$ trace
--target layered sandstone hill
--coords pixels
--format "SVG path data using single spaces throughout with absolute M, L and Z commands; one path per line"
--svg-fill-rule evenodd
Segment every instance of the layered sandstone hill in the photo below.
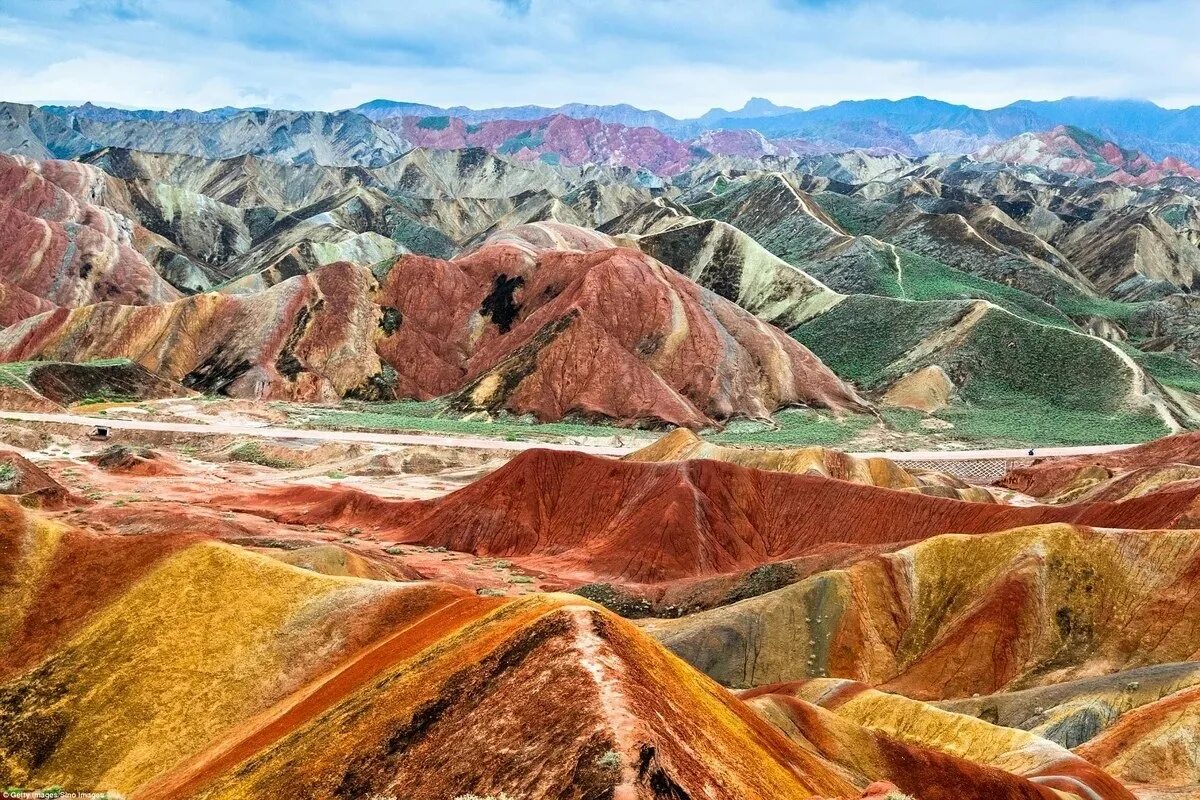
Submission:
M 75 175 L 90 169 L 103 179 L 103 172 L 75 164 L 43 174 L 41 162 L 0 155 L 0 242 L 0 279 L 49 303 L 73 307 L 103 301 L 137 304 L 163 303 L 179 297 L 179 293 L 158 275 L 150 264 L 132 247 L 133 233 L 126 220 L 85 200 L 92 180 Z M 74 196 L 64 185 L 76 191 L 81 197 Z M 49 165 L 65 162 L 43 162 Z
M 7 785 L 81 785 L 149 798 L 218 797 L 352 797 L 400 791 L 413 800 L 439 800 L 471 794 L 531 797 L 711 797 L 731 800 L 858 796 L 836 768 L 793 744 L 734 697 L 663 650 L 629 624 L 575 597 L 546 595 L 505 602 L 437 584 L 331 577 L 195 536 L 100 537 L 29 516 L 10 504 L 0 504 L 0 596 L 8 612 L 0 623 L 0 779 Z M 110 732 L 97 739 L 97 724 Z
M 727 685 L 745 687 L 817 676 L 847 677 L 913 698 L 942 699 L 1040 687 L 1089 676 L 1194 659 L 1200 651 L 1200 626 L 1187 610 L 1196 591 L 1200 549 L 1193 531 L 1128 531 L 1064 525 L 1039 525 L 980 536 L 938 536 L 895 552 L 871 557 L 845 568 L 817 574 L 793 585 L 729 606 L 675 620 L 654 621 L 650 629 L 676 653 Z
M 0 388 L 14 389 L 41 400 L 55 409 L 81 402 L 99 402 L 108 400 L 137 401 L 189 396 L 193 394 L 175 382 L 159 377 L 138 364 L 122 359 L 110 359 L 81 363 L 47 362 L 42 361 L 7 364 L 0 373 Z
M 343 262 L 291 279 L 258 294 L 244 297 L 206 293 L 155 306 L 101 304 L 75 309 L 61 309 L 34 317 L 0 331 L 0 361 L 52 360 L 81 362 L 93 359 L 123 358 L 131 360 L 159 376 L 201 390 L 268 399 L 335 400 L 355 390 L 372 391 L 371 379 L 382 371 L 374 345 L 380 314 L 370 298 L 377 285 L 367 269 Z
M 481 555 L 518 558 L 523 564 L 557 575 L 634 584 L 655 583 L 734 572 L 821 551 L 836 543 L 871 546 L 915 541 L 944 533 L 982 533 L 1038 523 L 1061 522 L 1143 529 L 1193 526 L 1200 486 L 1170 490 L 1118 503 L 1106 502 L 1018 507 L 991 503 L 974 503 L 835 480 L 817 475 L 797 475 L 708 460 L 656 463 L 612 460 L 570 452 L 531 449 L 477 482 L 440 499 L 417 502 L 388 501 L 352 489 L 305 487 L 214 500 L 219 504 L 303 524 L 327 524 L 377 531 L 395 539 Z
M 854 483 L 983 503 L 994 502 L 995 498 L 987 489 L 969 484 L 948 474 L 933 471 L 907 468 L 892 460 L 880 457 L 856 458 L 844 452 L 824 447 L 812 447 L 793 449 L 768 449 L 744 447 L 725 447 L 708 443 L 689 430 L 677 429 L 624 458 L 629 461 L 658 463 L 699 459 L 722 461 L 757 469 L 798 474 L 818 475 Z
M 1191 686 L 1124 714 L 1104 732 L 1077 749 L 1080 755 L 1129 785 L 1141 799 L 1156 800 L 1195 796 L 1200 790 L 1200 758 L 1190 743 L 1200 719 L 1200 688 Z
M 457 390 L 456 403 L 462 408 L 534 414 L 545 421 L 571 415 L 624 421 L 657 420 L 698 428 L 732 417 L 765 417 L 779 407 L 804 404 L 840 410 L 863 407 L 859 398 L 808 351 L 778 330 L 638 251 L 613 247 L 607 237 L 574 227 L 543 223 L 503 233 L 479 250 L 451 262 L 411 257 L 400 258 L 384 280 L 379 302 L 398 317 L 397 331 L 380 345 L 381 356 L 396 368 L 399 392 L 425 398 Z
M 848 681 L 814 679 L 808 681 L 764 687 L 740 694 L 752 707 L 803 746 L 836 763 L 846 765 L 861 783 L 868 775 L 881 775 L 912 797 L 952 797 L 967 800 L 1001 798 L 1056 800 L 1064 793 L 1094 800 L 1131 800 L 1135 796 L 1101 768 L 1067 750 L 1027 732 L 1005 728 L 935 708 L 924 703 Z
M 22 505 L 30 507 L 55 508 L 63 506 L 67 502 L 69 495 L 68 491 L 43 470 L 15 451 L 0 448 L 0 495 L 14 496 Z
M 999 484 L 1039 498 L 1068 498 L 1086 492 L 1104 491 L 1114 485 L 1124 485 L 1131 492 L 1139 485 L 1152 481 L 1154 490 L 1177 480 L 1185 481 L 1197 477 L 1190 468 L 1200 466 L 1200 433 L 1183 433 L 1107 453 L 1044 460 L 1010 471 Z
M 6 785 L 86 785 L 143 798 L 320 796 L 349 798 L 396 792 L 421 800 L 466 796 L 682 798 L 729 800 L 884 797 L 892 783 L 914 797 L 1129 800 L 1131 795 L 1100 768 L 1031 733 L 1000 727 L 854 684 L 826 681 L 771 687 L 737 698 L 675 657 L 633 625 L 575 596 L 481 597 L 456 587 L 416 580 L 389 582 L 355 576 L 384 574 L 337 543 L 264 556 L 192 533 L 166 533 L 147 517 L 132 520 L 140 535 L 97 534 L 76 528 L 69 514 L 54 522 L 0 498 L 0 601 L 9 612 L 0 623 L 0 776 Z M 138 511 L 114 507 L 109 517 Z M 97 724 L 111 732 L 97 740 Z
M 0 277 L 0 329 L 24 319 L 54 309 L 54 304 Z

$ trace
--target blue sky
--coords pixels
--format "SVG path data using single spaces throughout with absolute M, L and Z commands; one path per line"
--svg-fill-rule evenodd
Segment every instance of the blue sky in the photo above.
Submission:
M 922 95 L 991 108 L 1020 98 L 1051 99 L 1069 95 L 1148 98 L 1170 107 L 1200 104 L 1200 50 L 1193 41 L 1200 26 L 1199 0 L 958 0 L 735 0 L 89 0 L 0 0 L 0 99 L 27 102 L 79 102 L 157 108 L 246 105 L 333 110 L 379 97 L 444 105 L 498 105 L 625 102 L 682 116 L 698 115 L 712 106 L 737 107 L 752 95 L 803 108 L 849 99 Z

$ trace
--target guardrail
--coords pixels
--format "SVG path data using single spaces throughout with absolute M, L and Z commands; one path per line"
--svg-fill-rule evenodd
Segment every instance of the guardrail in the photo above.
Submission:
M 951 475 L 972 484 L 987 485 L 995 483 L 1012 469 L 1032 464 L 1037 459 L 1031 458 L 969 458 L 960 460 L 940 459 L 935 460 L 921 459 L 894 459 L 906 468 L 911 468 L 933 470 Z

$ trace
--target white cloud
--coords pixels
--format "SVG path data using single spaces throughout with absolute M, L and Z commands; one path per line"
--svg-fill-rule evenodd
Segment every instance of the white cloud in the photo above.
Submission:
M 715 105 L 737 107 L 752 95 L 803 107 L 857 98 L 923 95 L 990 108 L 1020 98 L 1047 99 L 1070 95 L 1139 96 L 1176 106 L 1200 103 L 1200 56 L 1191 39 L 1200 25 L 1200 4 L 1190 0 L 1074 0 L 1056 3 L 1022 0 L 986 5 L 930 0 L 919 2 L 760 0 L 532 0 L 527 6 L 490 0 L 438 0 L 434 2 L 234 0 L 132 2 L 53 0 L 35 4 L 0 1 L 0 82 L 5 99 L 33 102 L 92 102 L 160 108 L 253 105 L 335 109 L 378 97 L 442 104 L 489 105 L 629 102 L 683 116 L 700 113 Z

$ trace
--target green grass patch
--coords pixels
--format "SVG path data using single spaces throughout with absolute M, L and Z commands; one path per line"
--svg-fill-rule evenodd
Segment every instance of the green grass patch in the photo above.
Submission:
M 417 128 L 432 130 L 443 130 L 449 127 L 450 123 L 450 117 L 444 116 L 432 116 L 421 118 L 416 124 Z
M 1004 396 L 1031 397 L 1061 410 L 1113 413 L 1121 409 L 1129 390 L 1129 369 L 1118 354 L 1098 339 L 1051 327 L 1031 325 L 1009 315 L 990 312 L 975 327 L 968 341 L 949 356 L 945 367 L 968 400 L 986 405 Z
M 264 452 L 259 442 L 250 441 L 237 446 L 229 454 L 230 460 L 245 462 L 278 469 L 287 469 L 294 468 L 296 464 L 280 458 L 272 456 Z
M 841 228 L 852 235 L 873 235 L 880 229 L 887 214 L 892 211 L 892 207 L 885 203 L 840 194 L 836 192 L 826 191 L 812 195 L 821 208 L 838 223 Z
M 12 464 L 5 462 L 0 464 L 0 487 L 6 488 L 16 480 L 17 476 L 17 470 Z
M 23 388 L 27 385 L 30 374 L 36 368 L 64 362 L 42 361 L 20 361 L 0 364 L 0 385 L 12 388 Z M 85 366 L 99 367 L 122 366 L 132 363 L 130 359 L 122 358 L 109 358 L 107 359 L 96 359 L 79 363 Z
M 901 283 L 904 297 L 913 300 L 938 300 L 981 299 L 989 301 L 1017 315 L 1036 322 L 1063 327 L 1073 326 L 1070 319 L 1058 308 L 1024 291 L 966 273 L 938 261 L 897 247 L 903 273 Z
M 1164 208 L 1159 212 L 1159 216 L 1169 225 L 1174 228 L 1178 229 L 1182 228 L 1187 218 L 1189 207 L 1184 205 L 1174 205 Z
M 497 152 L 504 155 L 511 155 L 516 153 L 523 149 L 535 149 L 543 144 L 543 133 L 531 130 L 527 130 L 506 141 L 499 147 Z
M 336 410 L 321 409 L 303 422 L 306 427 L 420 432 L 475 435 L 510 440 L 540 439 L 553 440 L 564 438 L 624 436 L 637 435 L 632 429 L 597 423 L 565 421 L 552 423 L 542 423 L 526 418 L 502 416 L 493 421 L 463 419 L 442 400 L 422 401 L 407 400 L 385 403 L 351 402 Z
M 136 403 L 141 403 L 140 398 L 134 396 L 121 393 L 112 393 L 102 392 L 97 394 L 85 396 L 73 404 L 75 406 L 85 406 L 101 404 Z
M 875 418 L 864 414 L 847 415 L 840 419 L 809 409 L 786 409 L 774 414 L 775 427 L 771 428 L 760 422 L 730 422 L 723 432 L 705 436 L 706 440 L 720 444 L 741 444 L 775 446 L 835 446 L 844 444 L 857 436 L 876 422 Z
M 1010 394 L 994 395 L 988 402 L 954 406 L 937 412 L 934 416 L 954 424 L 953 438 L 994 446 L 1076 446 L 1145 442 L 1169 434 L 1161 419 L 1150 410 L 1138 414 L 1123 412 L 1112 413 L 1080 410 L 1066 410 L 1049 404 L 1040 398 Z
M 1097 317 L 1107 319 L 1121 325 L 1128 323 L 1135 313 L 1150 304 L 1143 302 L 1130 303 L 1103 298 L 1094 298 L 1078 293 L 1060 293 L 1055 298 L 1054 305 L 1065 314 L 1072 318 Z
M 457 252 L 457 246 L 439 230 L 408 216 L 397 215 L 388 237 L 402 244 L 414 253 L 445 259 L 449 258 Z M 396 260 L 390 257 L 383 262 L 385 275 L 386 269 Z
M 928 416 L 923 412 L 904 408 L 886 407 L 880 407 L 879 411 L 889 429 L 904 432 L 916 432 L 921 430 L 920 423 Z
M 1124 348 L 1144 370 L 1161 383 L 1172 388 L 1194 393 L 1200 393 L 1200 368 L 1180 355 L 1172 353 L 1146 353 L 1125 344 Z
M 848 298 L 823 314 L 794 329 L 790 334 L 815 353 L 837 374 L 864 389 L 874 388 L 884 378 L 887 366 L 903 356 L 927 337 L 953 324 L 967 312 L 969 305 L 965 302 L 922 303 L 883 297 L 856 295 Z

